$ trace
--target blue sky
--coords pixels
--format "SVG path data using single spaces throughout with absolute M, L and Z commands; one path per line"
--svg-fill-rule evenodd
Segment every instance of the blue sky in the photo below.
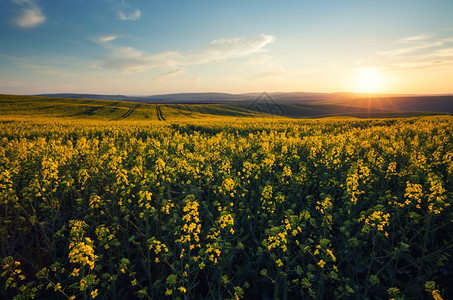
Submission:
M 453 0 L 312 1 L 288 1 L 265 0 L 258 1 L 136 0 L 0 0 L 0 93 L 25 94 L 66 92 L 141 95 L 178 92 L 273 92 L 277 91 L 419 93 L 453 93 Z

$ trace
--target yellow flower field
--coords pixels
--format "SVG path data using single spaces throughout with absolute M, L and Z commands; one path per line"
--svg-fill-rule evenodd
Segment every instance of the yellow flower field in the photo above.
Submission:
M 134 298 L 157 299 L 311 299 L 446 299 L 453 296 L 451 281 L 453 276 L 453 120 L 450 116 L 399 119 L 259 120 L 235 119 L 177 122 L 73 122 L 48 119 L 38 120 L 16 119 L 0 121 L 0 299 L 117 299 Z

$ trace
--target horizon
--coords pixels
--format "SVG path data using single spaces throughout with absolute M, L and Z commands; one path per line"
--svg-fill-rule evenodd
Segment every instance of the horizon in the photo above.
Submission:
M 59 92 L 51 93 L 29 94 L 13 94 L 20 96 L 31 96 L 54 95 L 62 95 L 66 94 L 71 95 L 85 95 L 108 96 L 140 97 L 147 97 L 158 96 L 184 94 L 216 94 L 239 95 L 256 95 L 266 94 L 270 95 L 275 94 L 324 94 L 328 95 L 343 94 L 350 94 L 361 97 L 368 96 L 372 98 L 383 97 L 400 97 L 411 96 L 415 97 L 432 96 L 453 96 L 453 92 L 451 93 L 430 94 L 428 93 L 421 94 L 398 93 L 363 93 L 342 91 L 332 92 L 321 92 L 301 91 L 289 92 L 275 91 L 269 92 L 265 91 L 257 92 L 252 92 L 254 91 L 236 93 L 232 92 L 203 91 L 202 91 L 198 92 L 173 92 L 165 93 L 143 94 L 113 94 L 91 93 Z
M 340 93 L 398 95 L 452 95 L 453 91 L 450 80 L 453 76 L 453 2 L 446 0 L 424 1 L 420 0 L 384 1 L 373 3 L 353 0 L 340 3 L 331 0 L 318 3 L 290 0 L 283 4 L 272 0 L 234 1 L 215 3 L 206 0 L 193 2 L 159 1 L 142 2 L 134 0 L 118 0 L 59 2 L 32 0 L 5 0 L 0 15 L 0 39 L 4 41 L 0 54 L 0 94 L 28 95 L 66 93 L 81 94 L 142 96 L 184 93 L 227 93 L 231 94 L 262 93 L 249 91 L 285 91 L 267 93 Z

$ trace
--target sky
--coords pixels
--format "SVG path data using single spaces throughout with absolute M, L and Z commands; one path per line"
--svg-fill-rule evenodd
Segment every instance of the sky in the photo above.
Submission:
M 221 92 L 234 93 L 257 92 L 346 92 L 420 94 L 453 94 L 453 0 L 447 0 L 321 0 L 317 1 L 293 0 L 178 0 L 0 0 L 0 94 L 76 93 L 143 95 L 188 92 Z

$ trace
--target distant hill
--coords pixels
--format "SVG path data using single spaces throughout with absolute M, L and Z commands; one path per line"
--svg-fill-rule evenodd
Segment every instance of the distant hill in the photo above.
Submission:
M 180 93 L 144 96 L 135 96 L 113 95 L 89 94 L 82 94 L 60 93 L 58 94 L 40 94 L 34 96 L 55 97 L 82 99 L 109 100 L 124 101 L 129 101 L 145 103 L 192 103 L 196 104 L 205 103 L 224 103 L 240 101 L 253 100 L 255 97 L 251 95 L 241 94 L 215 93 Z
M 449 97 L 453 95 L 416 95 L 382 94 L 368 94 L 346 93 L 324 93 L 294 92 L 288 93 L 284 92 L 264 93 L 245 93 L 237 94 L 223 93 L 208 92 L 204 93 L 176 93 L 145 96 L 108 95 L 98 94 L 85 94 L 67 93 L 45 94 L 39 94 L 34 96 L 55 97 L 81 99 L 108 100 L 121 101 L 130 101 L 144 103 L 195 103 L 193 104 L 214 103 L 247 102 L 256 100 L 264 94 L 274 100 L 280 103 L 291 104 L 327 101 L 346 101 L 360 99 L 374 99 L 378 98 L 382 99 L 407 98 L 412 99 L 419 98 L 428 99 L 442 97 Z
M 223 93 L 207 92 L 205 93 L 176 93 L 156 95 L 144 96 L 109 95 L 95 94 L 58 93 L 56 94 L 39 94 L 34 96 L 55 97 L 81 99 L 111 100 L 122 101 L 131 101 L 145 103 L 192 103 L 196 104 L 205 103 L 225 103 L 241 101 L 252 101 L 260 97 L 264 93 L 249 93 L 235 94 Z M 272 99 L 287 103 L 302 102 L 308 102 L 324 100 L 335 100 L 356 98 L 360 95 L 351 93 L 309 93 L 305 92 L 283 93 L 277 92 L 279 93 L 265 93 Z M 381 95 L 371 95 L 371 97 L 378 97 Z
M 40 94 L 34 95 L 32 96 L 51 97 L 65 98 L 78 99 L 83 99 L 104 100 L 125 101 L 135 101 L 139 99 L 138 97 L 129 96 L 121 95 L 111 95 L 91 94 L 87 94 L 65 93 L 56 93 L 54 94 Z

